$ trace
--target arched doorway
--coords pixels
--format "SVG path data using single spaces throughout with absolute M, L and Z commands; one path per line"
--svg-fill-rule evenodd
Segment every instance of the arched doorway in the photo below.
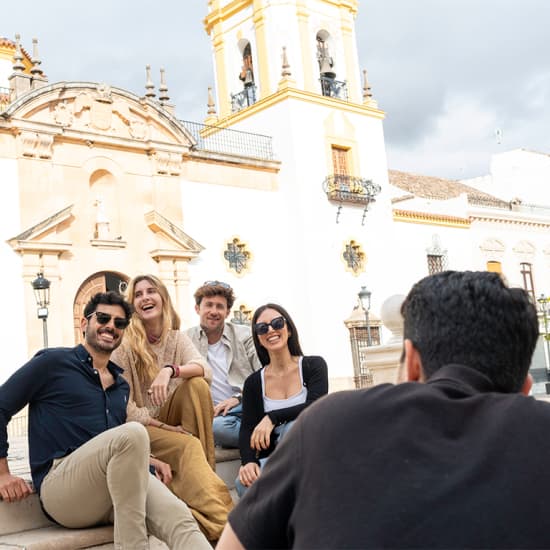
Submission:
M 84 308 L 92 296 L 99 292 L 111 291 L 115 291 L 123 294 L 126 290 L 129 279 L 126 275 L 114 272 L 105 271 L 94 274 L 84 281 L 80 287 L 76 295 L 73 307 L 73 321 L 75 344 L 82 343 L 82 335 L 80 326 Z

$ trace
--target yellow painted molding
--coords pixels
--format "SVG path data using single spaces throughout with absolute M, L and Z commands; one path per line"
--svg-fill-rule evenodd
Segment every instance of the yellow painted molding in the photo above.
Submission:
M 269 72 L 270 64 L 268 54 L 269 48 L 266 30 L 266 24 L 264 12 L 264 8 L 259 9 L 254 8 L 253 20 L 256 36 L 256 54 L 258 59 L 259 71 L 259 85 L 260 99 L 268 96 L 271 89 Z
M 332 109 L 338 109 L 343 111 L 371 117 L 381 120 L 385 118 L 385 112 L 367 105 L 348 102 L 334 98 L 330 98 L 317 94 L 293 88 L 284 88 L 269 96 L 242 110 L 220 119 L 217 125 L 222 128 L 229 127 L 234 124 L 257 114 L 285 100 L 293 99 L 323 106 Z
M 470 219 L 444 215 L 428 213 L 406 211 L 404 210 L 393 210 L 393 220 L 397 222 L 401 222 L 422 224 L 435 225 L 465 229 L 469 229 L 471 225 Z
M 222 8 L 219 8 L 214 10 L 204 18 L 203 22 L 206 32 L 210 35 L 212 29 L 217 23 L 224 22 L 240 11 L 252 5 L 254 0 L 234 0 Z

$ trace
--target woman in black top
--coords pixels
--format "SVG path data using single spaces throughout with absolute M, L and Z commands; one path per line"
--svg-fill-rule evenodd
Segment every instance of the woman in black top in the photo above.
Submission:
M 296 327 L 287 311 L 277 304 L 269 303 L 258 308 L 255 312 L 252 320 L 254 345 L 263 368 L 248 377 L 244 385 L 242 402 L 243 410 L 239 441 L 242 465 L 236 482 L 237 490 L 240 495 L 259 477 L 264 462 L 274 449 L 275 445 L 289 428 L 301 411 L 317 399 L 328 393 L 328 378 L 327 365 L 320 356 L 303 356 Z

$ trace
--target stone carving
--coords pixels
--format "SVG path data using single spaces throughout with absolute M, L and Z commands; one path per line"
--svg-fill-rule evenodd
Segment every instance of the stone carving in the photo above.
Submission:
M 111 88 L 108 84 L 104 83 L 97 84 L 97 93 L 96 100 L 100 102 L 111 103 L 113 102 Z
M 67 103 L 65 100 L 56 104 L 54 108 L 53 114 L 53 118 L 56 124 L 65 127 L 71 126 L 73 122 L 73 115 L 71 107 Z
M 41 134 L 30 131 L 22 131 L 20 135 L 21 147 L 22 155 L 28 157 L 35 157 L 45 159 L 50 159 L 53 154 L 53 146 L 54 136 L 47 134 Z
M 48 159 L 52 158 L 53 152 L 53 146 L 54 136 L 47 134 L 37 134 L 37 151 L 38 157 L 44 159 Z
M 513 251 L 521 261 L 529 262 L 534 258 L 536 251 L 535 245 L 527 241 L 523 240 L 517 243 L 514 247 Z
M 145 140 L 148 136 L 148 126 L 144 121 L 134 118 L 129 121 L 129 132 L 132 138 L 140 140 Z
M 155 163 L 156 174 L 168 174 L 176 176 L 180 175 L 182 162 L 181 155 L 165 151 L 154 151 L 153 156 Z
M 480 245 L 480 249 L 485 260 L 488 261 L 502 261 L 505 251 L 505 245 L 499 240 L 492 238 L 487 239 Z
M 107 131 L 112 129 L 113 114 L 117 114 L 125 125 L 129 127 L 130 121 L 130 114 L 129 107 L 124 101 L 113 99 L 111 88 L 105 84 L 98 85 L 96 93 L 84 92 L 80 93 L 75 99 L 74 114 L 78 115 L 85 110 L 90 110 L 90 126 L 98 130 Z

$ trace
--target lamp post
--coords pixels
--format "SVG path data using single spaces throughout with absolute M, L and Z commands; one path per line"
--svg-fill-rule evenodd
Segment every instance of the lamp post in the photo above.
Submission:
M 363 309 L 365 313 L 367 332 L 367 345 L 370 346 L 372 345 L 370 326 L 369 318 L 369 314 L 371 303 L 371 292 L 365 287 L 367 286 L 362 286 L 358 294 L 359 299 Z
M 37 278 L 31 282 L 35 296 L 37 307 L 37 317 L 43 321 L 43 335 L 44 347 L 48 348 L 48 339 L 47 324 L 49 297 L 50 281 L 45 278 L 44 277 L 42 272 L 37 274 Z
M 549 346 L 550 334 L 548 330 L 549 316 L 549 312 L 548 305 L 550 301 L 550 297 L 546 297 L 545 294 L 541 294 L 537 301 L 539 304 L 539 308 L 542 314 L 542 318 L 544 326 L 544 332 L 543 336 L 545 345 L 545 359 L 546 365 L 547 377 L 550 377 L 550 351 Z

